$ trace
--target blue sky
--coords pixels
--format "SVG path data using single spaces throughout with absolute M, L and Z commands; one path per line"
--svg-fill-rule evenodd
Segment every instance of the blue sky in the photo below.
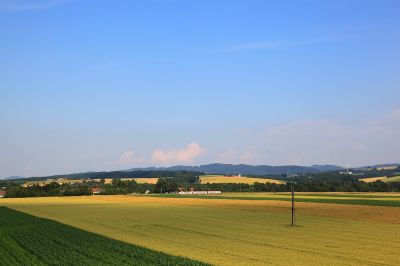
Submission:
M 17 175 L 32 176 L 98 170 L 109 170 L 152 165 L 195 165 L 213 162 L 279 165 L 284 164 L 306 165 L 327 163 L 353 166 L 400 161 L 400 1 L 274 1 L 232 0 L 228 1 L 138 0 L 95 1 L 87 0 L 0 0 L 0 176 Z

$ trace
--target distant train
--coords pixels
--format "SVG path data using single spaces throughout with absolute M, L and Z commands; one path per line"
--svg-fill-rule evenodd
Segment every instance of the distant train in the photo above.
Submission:
M 220 194 L 223 192 L 221 191 L 185 191 L 187 192 L 183 191 L 179 191 L 181 192 L 178 192 L 178 194 L 183 195 L 195 195 L 212 194 Z

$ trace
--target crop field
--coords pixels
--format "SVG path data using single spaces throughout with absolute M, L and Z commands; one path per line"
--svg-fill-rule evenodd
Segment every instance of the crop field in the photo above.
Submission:
M 22 186 L 27 187 L 35 185 L 44 186 L 49 184 L 53 182 L 56 182 L 64 184 L 72 184 L 81 183 L 85 180 L 83 179 L 64 179 L 61 181 L 54 179 L 48 179 L 50 180 L 40 181 L 33 181 L 25 182 Z M 158 178 L 121 178 L 122 181 L 130 181 L 134 180 L 138 183 L 143 184 L 147 183 L 148 184 L 156 184 L 158 180 Z M 111 184 L 113 179 L 111 178 L 107 178 L 103 180 L 105 184 Z M 96 182 L 100 182 L 102 180 L 97 178 L 98 179 L 91 179 L 91 180 Z
M 158 178 L 134 178 L 135 181 L 140 184 L 146 183 L 149 184 L 156 184 L 158 180 Z
M 156 184 L 158 180 L 158 178 L 121 178 L 122 181 L 130 181 L 135 180 L 137 183 L 142 184 Z M 105 184 L 111 184 L 113 179 L 109 178 L 105 179 Z M 98 182 L 101 180 L 99 179 L 93 179 Z
M 397 168 L 397 165 L 393 166 L 388 166 L 382 167 L 378 167 L 377 170 L 392 170 Z
M 26 182 L 21 186 L 26 187 L 27 187 L 35 185 L 42 186 L 48 185 L 53 182 L 58 182 L 58 181 L 54 179 L 49 179 L 51 180 L 39 181 L 32 181 Z M 76 179 L 72 180 L 63 180 L 62 183 L 67 184 L 73 184 L 82 183 L 83 181 L 83 179 Z
M 374 202 L 400 202 L 400 194 L 392 193 L 368 194 L 334 193 L 298 193 L 296 205 L 297 213 L 297 227 L 290 227 L 290 208 L 289 195 L 284 193 L 227 193 L 217 197 L 182 197 L 178 198 L 162 196 L 106 196 L 0 199 L 1 205 L 32 215 L 49 219 L 96 235 L 132 244 L 137 248 L 141 247 L 175 256 L 186 257 L 193 260 L 218 265 L 400 265 L 400 257 L 397 251 L 400 247 L 400 209 L 398 205 L 376 206 Z M 361 204 L 357 201 L 368 201 Z M 309 200 L 301 203 L 301 199 Z
M 400 180 L 400 176 L 396 176 L 390 177 L 382 176 L 384 177 L 380 177 L 364 178 L 359 180 L 367 183 L 374 182 L 380 180 L 378 181 L 389 182 L 399 182 Z
M 373 193 L 375 194 L 359 193 L 296 193 L 296 201 L 299 202 L 322 203 L 331 203 L 338 204 L 359 205 L 382 206 L 400 207 L 400 194 L 396 193 Z M 174 194 L 154 195 L 150 195 L 153 197 L 176 198 L 188 198 L 211 199 L 221 200 L 225 199 L 238 200 L 258 200 L 287 201 L 291 201 L 291 197 L 289 193 L 225 193 L 217 195 L 178 195 Z
M 205 264 L 180 257 L 172 256 L 94 234 L 53 221 L 47 219 L 39 218 L 3 207 L 0 207 L 0 265 L 6 265 L 10 266 L 15 265 L 132 265 L 132 261 L 137 265 L 205 265 Z
M 203 175 L 205 176 L 200 176 L 200 182 L 201 184 L 205 184 L 210 183 L 210 184 L 217 183 L 233 183 L 240 184 L 238 183 L 247 184 L 254 184 L 255 182 L 262 183 L 263 183 L 284 184 L 285 182 L 280 180 L 263 178 L 258 178 L 233 176 L 215 175 Z

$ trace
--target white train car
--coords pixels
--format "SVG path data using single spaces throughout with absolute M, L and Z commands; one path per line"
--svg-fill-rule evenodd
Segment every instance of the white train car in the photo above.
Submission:
M 178 192 L 179 195 L 199 195 L 216 194 L 220 194 L 223 192 L 221 191 L 185 191 L 187 192 L 183 191 Z

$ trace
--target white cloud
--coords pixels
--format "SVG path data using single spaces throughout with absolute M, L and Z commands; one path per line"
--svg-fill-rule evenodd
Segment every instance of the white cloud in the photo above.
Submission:
M 158 149 L 160 150 L 155 150 L 152 155 L 152 162 L 161 164 L 178 163 L 193 163 L 195 158 L 196 158 L 202 155 L 207 151 L 198 144 L 194 142 L 188 145 L 184 148 L 180 149 L 175 149 L 166 151 L 164 150 Z
M 137 164 L 141 164 L 146 162 L 145 158 L 142 156 L 136 155 L 134 151 L 130 150 L 129 151 L 123 152 L 120 156 L 119 161 L 118 159 L 118 164 L 127 165 Z
M 66 4 L 74 1 L 76 0 L 4 0 L 0 2 L 0 11 L 3 12 L 20 12 L 27 11 L 40 10 L 52 8 L 57 6 Z

